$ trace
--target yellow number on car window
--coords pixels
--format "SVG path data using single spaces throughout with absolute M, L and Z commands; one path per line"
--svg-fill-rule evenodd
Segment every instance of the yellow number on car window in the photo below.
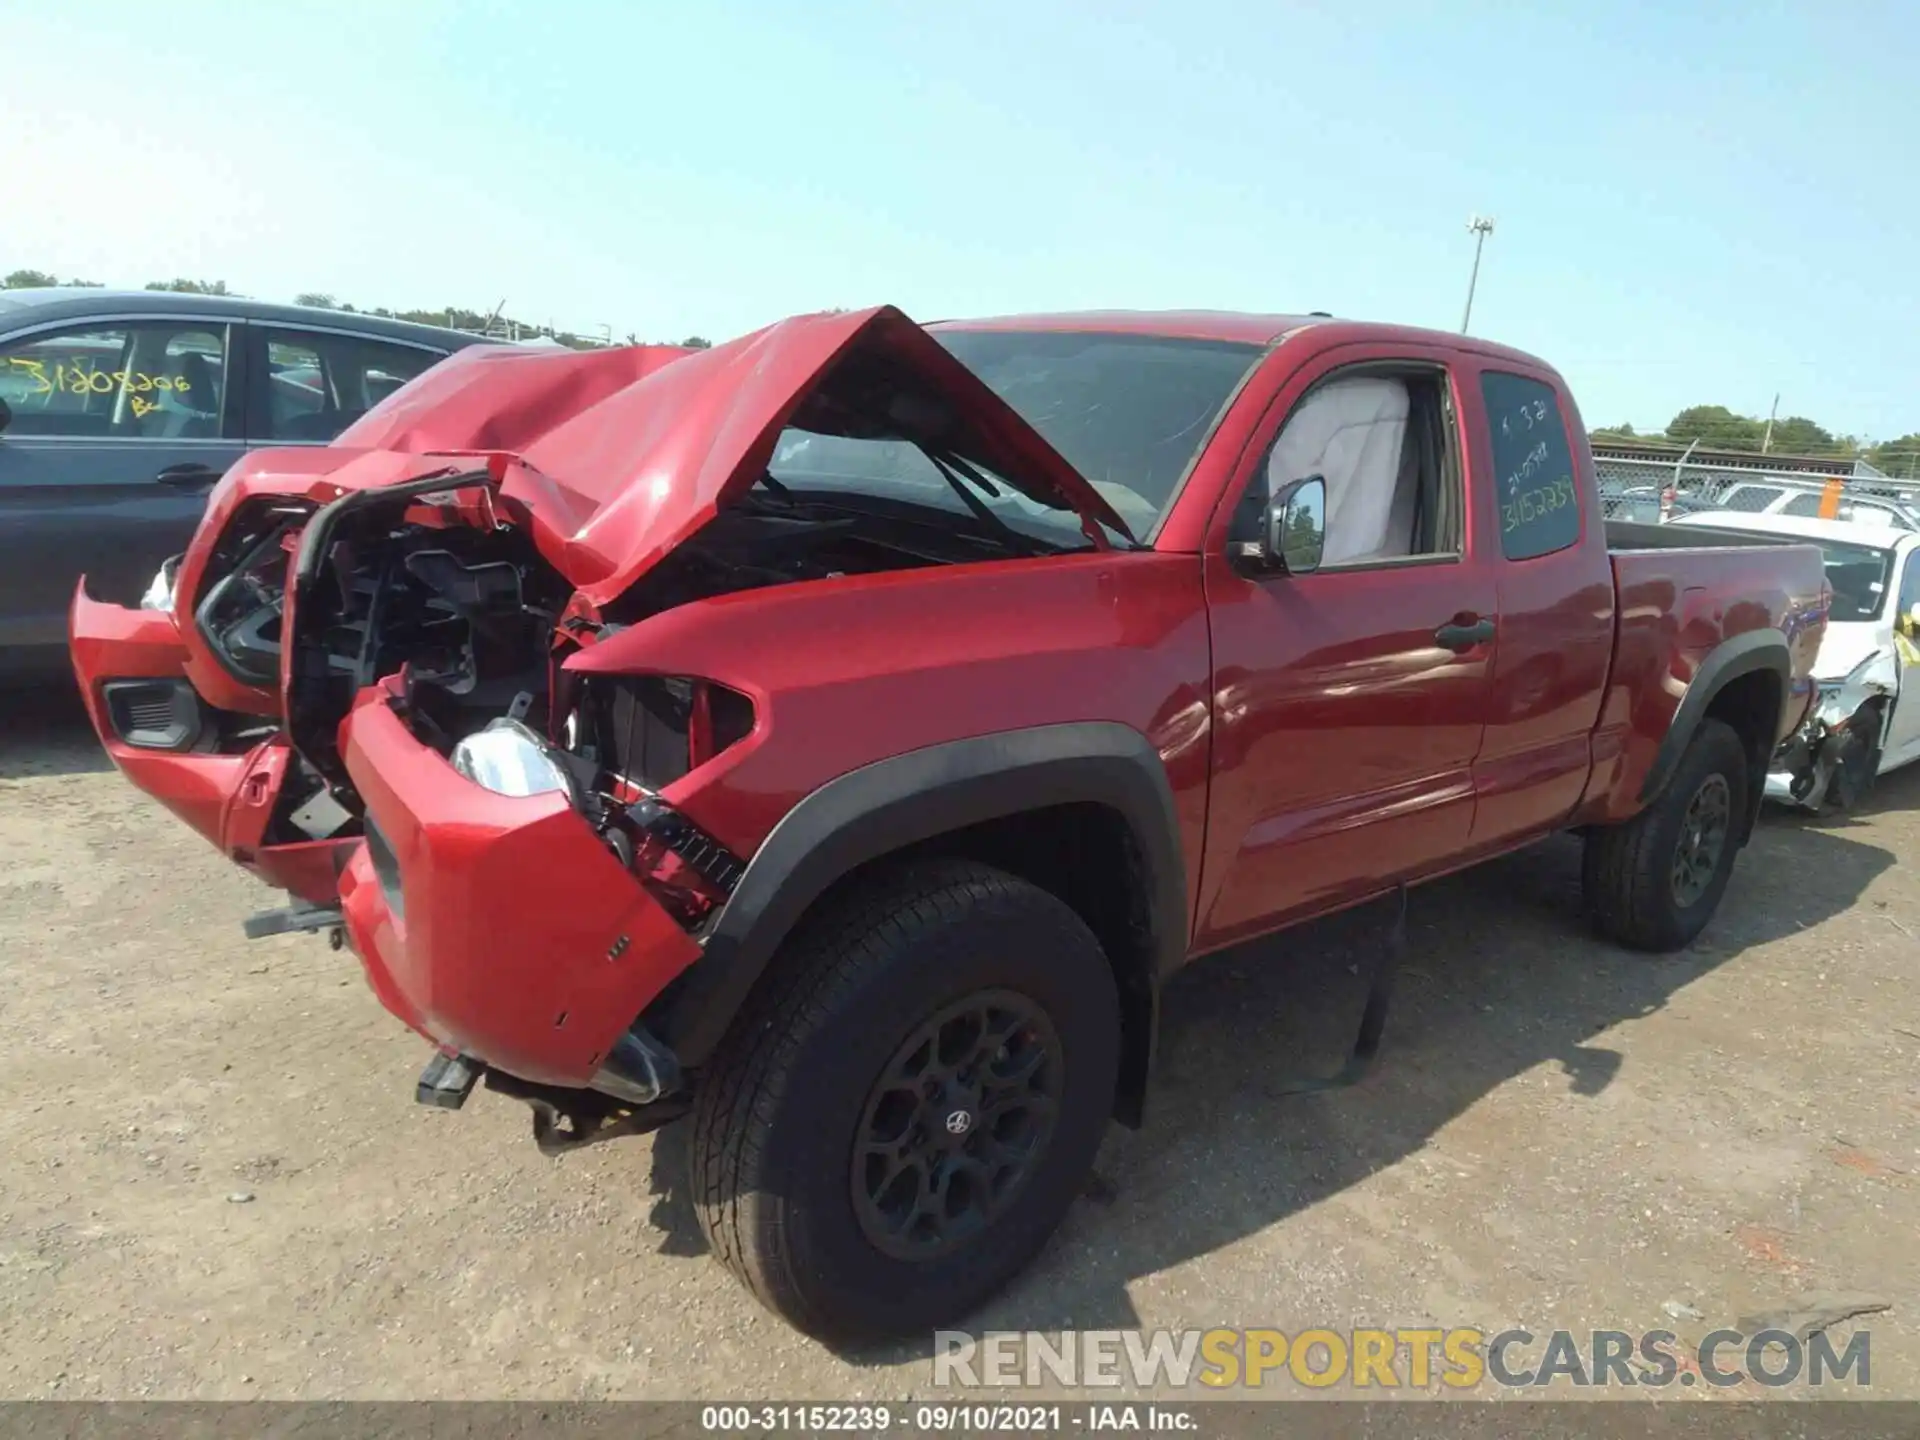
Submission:
M 10 365 L 24 369 L 31 378 L 37 382 L 38 388 L 30 393 L 37 395 L 52 393 L 57 387 L 46 375 L 43 361 L 24 357 L 10 357 Z

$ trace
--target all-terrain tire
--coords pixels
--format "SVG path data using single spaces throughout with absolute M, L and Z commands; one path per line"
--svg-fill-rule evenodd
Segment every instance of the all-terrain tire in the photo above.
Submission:
M 968 861 L 927 860 L 876 873 L 807 918 L 776 956 L 703 1078 L 692 1119 L 690 1169 L 694 1208 L 714 1254 L 771 1310 L 821 1340 L 851 1342 L 920 1333 L 961 1318 L 995 1294 L 1038 1253 L 1084 1183 L 1112 1110 L 1119 1067 L 1120 1010 L 1114 974 L 1097 940 L 1077 914 L 1057 897 L 1009 874 Z M 1039 1104 L 1046 1131 L 1010 1182 L 956 1234 L 950 1254 L 900 1253 L 901 1245 L 930 1243 L 923 1236 L 875 1238 L 881 1212 L 863 1175 L 881 1105 L 907 1103 L 880 1082 L 911 1065 L 922 1035 L 945 1036 L 981 997 L 1037 1018 L 1018 1034 L 1045 1037 L 1038 1053 L 1054 1097 Z M 947 1101 L 930 1101 L 911 1134 L 934 1132 Z M 938 1158 L 912 1168 L 915 1176 L 938 1175 L 949 1161 Z M 994 1101 L 979 1103 L 982 1127 L 990 1125 Z M 946 1130 L 973 1124 L 946 1114 Z
M 1751 802 L 1747 752 L 1738 734 L 1723 721 L 1703 720 L 1662 793 L 1644 811 L 1623 824 L 1590 830 L 1585 843 L 1583 887 L 1588 913 L 1601 934 L 1621 944 L 1641 951 L 1668 952 L 1689 945 L 1712 918 L 1727 885 Z M 1720 844 L 1709 874 L 1696 870 L 1702 882 L 1697 889 L 1678 880 L 1682 850 L 1693 830 L 1701 802 L 1723 792 L 1726 804 Z

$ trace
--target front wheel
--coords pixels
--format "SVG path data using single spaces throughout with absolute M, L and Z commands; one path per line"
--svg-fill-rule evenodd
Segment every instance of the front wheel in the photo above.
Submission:
M 972 862 L 931 862 L 872 877 L 810 918 L 773 962 L 774 970 L 741 1016 L 700 1089 L 691 1136 L 694 1201 L 714 1254 L 769 1308 L 816 1337 L 843 1342 L 919 1333 L 964 1316 L 999 1290 L 1038 1252 L 1082 1185 L 1111 1113 L 1118 1073 L 1120 1014 L 1114 975 L 1096 938 L 1067 904 L 1023 880 Z
M 1665 789 L 1643 812 L 1623 824 L 1591 830 L 1586 839 L 1583 886 L 1588 912 L 1602 934 L 1634 949 L 1659 952 L 1680 949 L 1694 940 L 1714 915 L 1729 879 L 1751 801 L 1747 752 L 1738 734 L 1723 721 L 1704 720 Z

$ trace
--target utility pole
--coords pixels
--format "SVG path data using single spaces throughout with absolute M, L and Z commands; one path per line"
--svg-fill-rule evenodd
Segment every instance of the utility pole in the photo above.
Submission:
M 1485 239 L 1494 229 L 1495 222 L 1492 217 L 1475 215 L 1470 218 L 1467 229 L 1476 236 L 1474 257 L 1461 328 L 1461 334 L 1467 334 Z
M 1762 454 L 1769 453 L 1770 449 L 1771 436 L 1777 412 L 1779 395 L 1775 394 L 1763 437 Z

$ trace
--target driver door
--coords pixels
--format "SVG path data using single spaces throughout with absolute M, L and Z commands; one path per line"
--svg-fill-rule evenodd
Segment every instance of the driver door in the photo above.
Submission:
M 1491 490 L 1469 485 L 1448 355 L 1419 349 L 1350 346 L 1289 377 L 1263 420 L 1230 512 L 1216 519 L 1204 564 L 1214 657 L 1213 768 L 1198 948 L 1212 950 L 1444 867 L 1468 848 L 1475 808 L 1474 767 L 1485 733 L 1496 645 L 1497 585 L 1485 538 L 1494 532 L 1486 516 L 1469 525 L 1466 506 Z M 1232 559 L 1234 545 L 1257 535 L 1272 490 L 1311 473 L 1326 482 L 1326 548 L 1319 568 L 1302 575 L 1247 572 Z

